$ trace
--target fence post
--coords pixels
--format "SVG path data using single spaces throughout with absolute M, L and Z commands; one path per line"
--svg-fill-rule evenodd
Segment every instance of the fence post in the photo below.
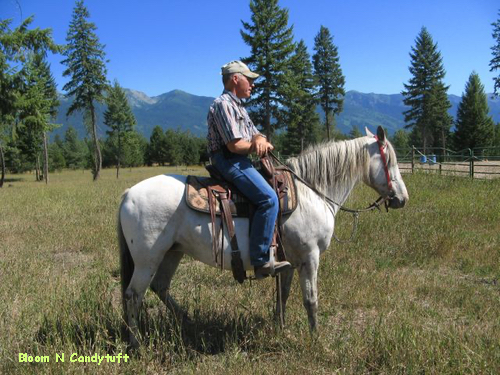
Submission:
M 470 178 L 474 179 L 474 154 L 472 149 L 469 149 L 470 155 Z
M 412 150 L 411 167 L 411 172 L 413 175 L 414 171 L 414 166 L 415 150 L 414 145 L 412 145 Z

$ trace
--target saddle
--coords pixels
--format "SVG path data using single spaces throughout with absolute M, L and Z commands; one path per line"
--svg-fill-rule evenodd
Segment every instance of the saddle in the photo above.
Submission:
M 223 254 L 224 245 L 219 246 L 218 241 L 220 232 L 223 228 L 226 224 L 231 246 L 231 266 L 234 277 L 240 284 L 247 278 L 237 241 L 234 228 L 233 217 L 245 217 L 252 220 L 255 207 L 236 187 L 225 180 L 213 165 L 205 166 L 210 173 L 210 177 L 188 176 L 186 186 L 186 200 L 188 207 L 211 215 L 212 235 L 212 249 L 215 262 L 223 268 L 224 263 Z M 267 156 L 260 160 L 260 168 L 257 168 L 262 175 L 275 190 L 279 199 L 279 212 L 271 247 L 276 249 L 276 259 L 281 260 L 286 260 L 286 256 L 281 239 L 281 221 L 283 216 L 291 214 L 297 206 L 297 198 L 295 182 L 291 173 L 283 168 L 275 168 L 272 162 Z M 218 233 L 216 229 L 216 216 L 220 216 L 220 224 Z

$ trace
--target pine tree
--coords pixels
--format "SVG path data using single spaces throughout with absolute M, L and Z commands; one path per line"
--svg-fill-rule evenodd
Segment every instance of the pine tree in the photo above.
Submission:
M 165 141 L 163 144 L 163 152 L 165 152 L 166 161 L 171 165 L 176 166 L 180 165 L 184 158 L 184 148 L 182 136 L 179 129 L 175 130 L 171 129 L 167 129 L 164 135 L 165 137 Z
M 345 81 L 340 65 L 337 47 L 333 44 L 333 39 L 328 28 L 321 26 L 319 32 L 316 36 L 314 50 L 316 51 L 313 56 L 314 74 L 316 78 L 318 86 L 317 97 L 325 114 L 325 122 L 328 140 L 330 139 L 334 124 L 334 116 L 342 112 L 345 93 L 344 85 Z
M 74 127 L 70 125 L 67 129 L 64 135 L 64 142 L 60 145 L 63 151 L 63 155 L 65 159 L 67 167 L 73 169 L 84 168 L 86 164 L 87 154 L 87 148 L 85 142 L 78 139 L 78 135 L 77 131 Z M 57 142 L 57 139 L 54 141 Z
M 56 117 L 59 104 L 57 93 L 55 80 L 51 73 L 49 64 L 45 60 L 43 55 L 32 53 L 29 57 L 28 61 L 22 71 L 23 78 L 23 88 L 19 99 L 18 110 L 19 121 L 21 125 L 19 133 L 26 131 L 28 137 L 32 137 L 32 143 L 34 147 L 31 148 L 32 157 L 38 160 L 38 156 L 40 145 L 43 147 L 43 175 L 46 183 L 48 183 L 48 173 L 49 169 L 48 162 L 48 154 L 47 133 L 58 127 L 51 122 Z M 37 180 L 39 179 L 37 168 Z
M 404 112 L 406 128 L 413 128 L 413 140 L 422 144 L 425 152 L 428 147 L 437 146 L 444 147 L 451 124 L 451 119 L 447 112 L 451 105 L 446 94 L 449 87 L 444 85 L 443 80 L 445 72 L 442 62 L 442 58 L 427 29 L 423 27 L 416 40 L 416 45 L 410 54 L 411 62 L 409 70 L 412 75 L 408 84 L 404 84 L 405 90 L 401 93 L 404 97 L 403 103 L 411 108 Z
M 395 133 L 391 141 L 392 144 L 395 149 L 405 149 L 410 147 L 410 138 L 408 132 L 402 129 L 398 129 Z
M 252 14 L 250 23 L 242 22 L 243 28 L 240 32 L 245 43 L 251 47 L 251 56 L 242 60 L 254 71 L 262 75 L 255 83 L 255 87 L 253 91 L 253 98 L 247 102 L 252 109 L 251 115 L 255 124 L 262 127 L 267 137 L 271 139 L 275 129 L 284 126 L 279 121 L 279 109 L 284 103 L 282 90 L 285 71 L 290 57 L 294 49 L 293 36 L 293 27 L 288 27 L 288 10 L 280 8 L 277 0 L 250 0 L 250 7 Z
M 359 129 L 358 126 L 354 125 L 352 125 L 351 128 L 351 130 L 349 134 L 349 138 L 353 139 L 358 138 L 363 136 L 363 135 Z
M 63 87 L 69 97 L 74 97 L 73 102 L 67 112 L 68 116 L 76 111 L 84 111 L 88 117 L 94 150 L 94 164 L 93 174 L 94 181 L 99 178 L 102 165 L 102 157 L 97 135 L 97 119 L 95 103 L 104 101 L 104 93 L 108 86 L 106 75 L 107 74 L 104 47 L 100 42 L 95 32 L 96 28 L 95 24 L 87 20 L 90 15 L 82 0 L 77 0 L 68 32 L 66 40 L 68 44 L 64 54 L 67 58 L 61 62 L 67 67 L 62 76 L 70 77 L 70 81 Z
M 287 126 L 287 132 L 285 146 L 282 151 L 288 155 L 300 153 L 306 146 L 316 141 L 316 130 L 318 126 L 319 117 L 316 111 L 316 101 L 314 97 L 314 92 L 315 84 L 312 72 L 312 67 L 311 58 L 308 52 L 305 43 L 301 40 L 298 44 L 292 57 L 291 57 L 289 66 L 286 72 L 286 77 L 284 87 L 284 95 L 286 104 L 283 108 L 282 115 L 283 121 Z
M 495 133 L 494 123 L 492 119 L 488 114 L 489 110 L 487 99 L 483 86 L 477 73 L 473 72 L 470 76 L 468 81 L 465 87 L 465 91 L 459 104 L 457 113 L 455 139 L 455 147 L 462 149 L 480 147 L 488 147 L 492 145 L 492 141 Z
M 161 165 L 165 164 L 167 160 L 167 151 L 166 147 L 167 141 L 166 136 L 161 127 L 158 125 L 153 128 L 152 133 L 150 137 L 149 148 L 149 158 L 151 163 L 157 163 Z
M 123 154 L 122 158 L 124 166 L 135 167 L 144 165 L 145 159 L 145 153 L 147 146 L 147 140 L 140 134 L 134 130 L 124 134 L 123 145 Z
M 499 70 L 499 76 L 493 78 L 494 82 L 494 93 L 496 96 L 500 96 L 500 11 L 498 12 L 499 18 L 496 22 L 492 23 L 493 29 L 492 37 L 495 41 L 495 45 L 491 48 L 493 57 L 492 58 L 489 65 L 490 67 L 490 71 L 493 72 Z
M 125 92 L 115 79 L 114 85 L 108 89 L 108 95 L 106 99 L 107 109 L 104 114 L 104 123 L 112 129 L 106 133 L 111 136 L 116 136 L 117 140 L 117 148 L 115 153 L 117 165 L 117 179 L 119 176 L 119 172 L 122 153 L 122 139 L 126 133 L 133 131 L 136 121 L 135 117 L 127 100 Z
M 19 101 L 21 95 L 20 91 L 23 84 L 22 75 L 18 66 L 27 60 L 29 55 L 33 53 L 37 53 L 43 55 L 48 51 L 55 53 L 60 52 L 61 48 L 53 42 L 51 29 L 37 29 L 30 30 L 29 27 L 33 21 L 33 17 L 29 17 L 21 23 L 21 25 L 13 30 L 10 29 L 11 20 L 0 20 L 0 130 L 3 128 L 16 122 L 17 112 Z M 3 186 L 5 175 L 5 164 L 3 148 L 0 141 L 0 164 L 1 170 L 0 187 Z

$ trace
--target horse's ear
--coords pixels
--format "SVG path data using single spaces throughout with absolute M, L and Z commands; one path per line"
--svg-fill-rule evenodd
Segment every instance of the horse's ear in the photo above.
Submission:
M 385 132 L 382 126 L 378 126 L 377 131 L 377 136 L 380 142 L 385 142 L 386 138 Z
M 365 125 L 365 131 L 367 136 L 374 137 L 374 135 Z

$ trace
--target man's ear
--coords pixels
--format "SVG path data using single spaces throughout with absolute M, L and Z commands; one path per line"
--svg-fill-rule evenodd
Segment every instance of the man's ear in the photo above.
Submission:
M 365 131 L 367 136 L 375 137 L 374 136 L 374 135 L 365 125 Z
M 385 143 L 386 139 L 386 137 L 384 129 L 383 130 L 382 126 L 378 126 L 377 131 L 377 136 L 380 142 Z

